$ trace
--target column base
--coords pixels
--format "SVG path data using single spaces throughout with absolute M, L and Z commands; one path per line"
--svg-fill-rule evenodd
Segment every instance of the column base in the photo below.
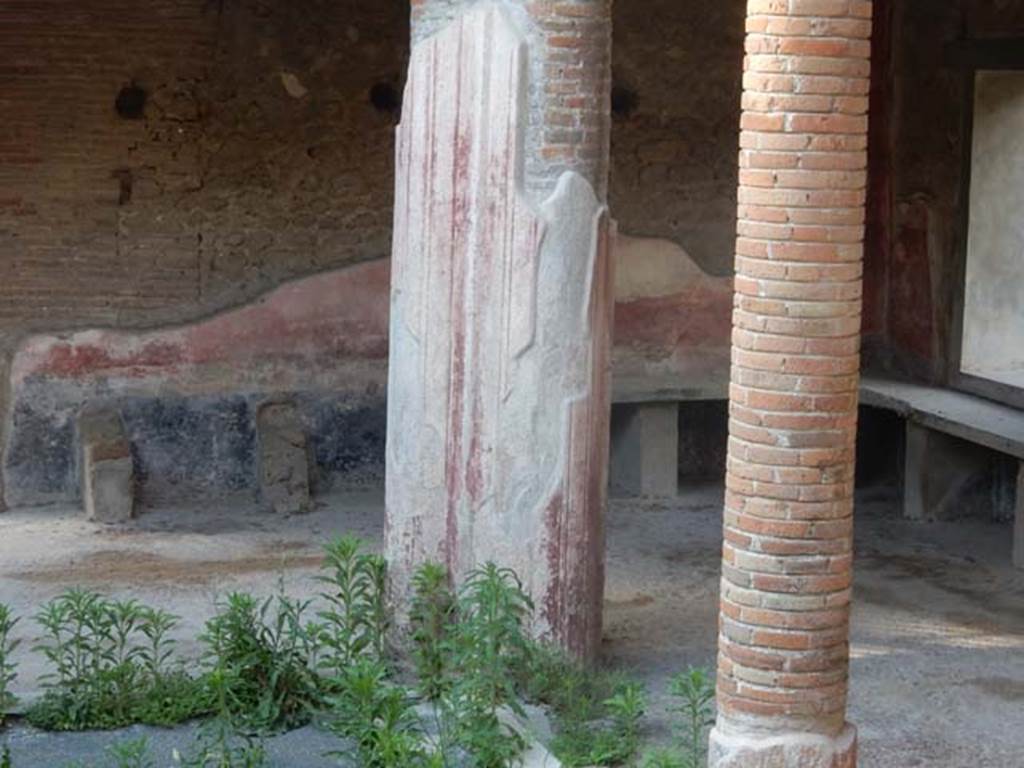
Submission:
M 717 727 L 711 731 L 709 751 L 708 768 L 857 768 L 857 735 L 856 728 L 848 724 L 838 736 L 834 738 L 815 734 L 794 732 L 780 735 L 765 735 L 757 736 L 732 732 L 724 733 Z

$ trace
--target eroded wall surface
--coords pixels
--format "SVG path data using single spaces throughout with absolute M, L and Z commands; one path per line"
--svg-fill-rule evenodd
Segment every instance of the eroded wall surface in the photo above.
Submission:
M 186 319 L 255 297 L 282 281 L 355 260 L 387 255 L 390 241 L 394 110 L 376 108 L 368 95 L 375 85 L 401 86 L 408 10 L 399 1 L 374 3 L 150 0 L 88 0 L 72 3 L 44 0 L 6 6 L 0 33 L 0 98 L 6 118 L 0 133 L 0 241 L 5 269 L 0 288 L 0 325 L 5 329 L 153 323 Z M 114 104 L 123 88 L 134 84 L 146 94 L 138 115 L 119 116 Z
M 389 253 L 393 194 L 393 132 L 408 51 L 408 3 L 238 0 L 223 3 L 179 0 L 82 0 L 73 4 L 44 0 L 12 6 L 0 31 L 0 54 L 9 65 L 0 74 L 0 100 L 8 117 L 0 131 L 0 247 L 6 268 L 0 290 L 0 332 L 6 337 L 33 330 L 177 323 L 255 298 L 285 279 Z M 701 13 L 667 0 L 615 4 L 615 80 L 628 94 L 629 106 L 615 115 L 611 196 L 623 233 L 671 240 L 713 275 L 731 270 L 739 86 L 744 2 L 703 2 Z M 138 120 L 119 117 L 114 105 L 121 89 L 134 83 L 148 96 Z
M 746 0 L 702 0 L 694 3 L 677 0 L 620 0 L 614 4 L 613 52 L 616 114 L 613 120 L 610 206 L 623 232 L 633 236 L 665 238 L 685 250 L 702 269 L 715 276 L 731 276 L 733 268 L 743 47 Z
M 241 494 L 253 497 L 258 487 L 259 436 L 256 415 L 263 404 L 292 402 L 301 416 L 310 447 L 314 489 L 325 490 L 338 483 L 380 482 L 383 472 L 384 403 L 386 386 L 389 261 L 378 260 L 288 283 L 246 307 L 180 327 L 147 331 L 92 330 L 31 336 L 17 349 L 11 371 L 12 403 L 3 470 L 9 504 L 68 502 L 80 499 L 80 461 L 76 419 L 86 404 L 109 406 L 121 412 L 135 460 L 139 495 L 144 504 Z
M 98 378 L 88 365 L 53 377 L 68 399 L 28 392 L 42 380 L 10 375 L 13 356 L 36 335 L 64 338 L 76 330 L 164 331 L 245 308 L 286 281 L 385 256 L 391 249 L 394 133 L 408 55 L 409 4 L 403 1 L 270 3 L 263 0 L 84 0 L 71 4 L 44 0 L 7 7 L 0 33 L 0 101 L 7 115 L 0 132 L 0 401 L 7 416 L 3 441 L 17 452 L 3 463 L 22 466 L 26 455 L 49 456 L 50 436 L 66 428 L 42 413 L 70 412 Z M 686 259 L 668 267 L 673 290 L 620 297 L 616 363 L 634 382 L 682 371 L 688 386 L 706 387 L 708 369 L 721 369 L 720 353 L 708 352 L 705 333 L 718 334 L 723 310 L 703 311 L 721 292 L 712 275 L 727 280 L 732 258 L 743 0 L 704 0 L 699 10 L 667 0 L 645 0 L 614 4 L 616 93 L 609 194 L 623 233 Z M 240 398 L 233 414 L 210 423 L 206 440 L 222 431 L 248 443 L 251 386 L 230 373 L 210 373 L 222 394 Z M 185 443 L 205 421 L 190 408 L 168 398 L 166 408 L 139 417 L 147 429 Z M 294 366 L 295 377 L 317 377 L 315 365 L 270 353 L 275 365 Z M 580 138 L 569 133 L 552 135 L 551 149 L 565 152 Z M 71 470 L 66 466 L 37 488 L 65 487 Z M 549 194 L 559 174 L 556 163 L 535 189 Z M 117 396 L 126 380 L 110 376 L 103 396 Z M 238 485 L 243 475 L 225 469 L 219 480 Z M 692 263 L 694 285 L 678 281 Z M 344 434 L 332 451 L 346 453 Z M 629 261 L 645 262 L 641 247 Z M 555 22 L 544 34 L 560 35 Z
M 139 463 L 140 497 L 145 504 L 173 497 L 253 492 L 257 450 L 256 413 L 263 402 L 298 401 L 314 451 L 314 491 L 336 484 L 379 481 L 383 470 L 389 310 L 390 259 L 381 259 L 289 282 L 249 304 L 195 323 L 148 331 L 96 329 L 27 336 L 15 350 L 9 384 L 12 400 L 3 462 L 8 504 L 35 504 L 78 499 L 80 485 L 75 417 L 87 403 L 104 403 L 123 409 Z M 613 366 L 616 397 L 665 389 L 693 398 L 724 397 L 728 376 L 732 280 L 707 275 L 677 246 L 663 239 L 619 237 L 612 240 L 616 279 Z
M 408 2 L 303 2 L 299 3 L 85 0 L 71 5 L 48 0 L 10 8 L 0 33 L 0 53 L 12 64 L 0 73 L 0 98 L 8 118 L 0 131 L 0 252 L 7 267 L 0 285 L 0 359 L 6 369 L 25 335 L 88 328 L 169 327 L 255 300 L 285 280 L 389 253 L 393 178 L 393 135 L 408 49 Z M 628 103 L 616 112 L 611 194 L 625 233 L 663 238 L 713 274 L 726 274 L 730 266 L 743 1 L 707 2 L 703 15 L 662 0 L 643 11 L 636 2 L 615 4 L 615 69 Z M 632 374 L 663 369 L 674 348 L 688 344 L 705 320 L 665 325 L 676 300 L 661 292 L 655 297 L 631 296 L 623 301 L 625 324 L 616 333 L 627 348 L 619 357 Z M 118 94 L 134 85 L 146 94 L 137 116 L 123 117 L 114 109 Z M 26 432 L 26 392 L 5 395 L 8 414 Z M 62 387 L 79 375 L 87 392 L 90 370 L 62 373 Z M 646 315 L 657 316 L 657 332 L 647 329 Z M 233 379 L 225 377 L 220 389 L 231 390 Z
M 730 359 L 731 318 L 733 305 L 732 277 L 712 275 L 704 271 L 689 254 L 672 241 L 659 238 L 638 238 L 620 234 L 614 244 L 616 287 L 614 347 L 614 380 L 616 397 L 620 399 L 642 399 L 645 394 L 673 392 L 685 400 L 725 399 L 727 393 Z
M 0 137 L 0 402 L 7 417 L 3 442 L 16 453 L 4 460 L 7 467 L 61 452 L 48 441 L 53 422 L 37 420 L 27 392 L 10 392 L 10 367 L 15 351 L 28 335 L 61 333 L 84 328 L 168 328 L 244 305 L 288 280 L 388 254 L 390 245 L 393 137 L 407 45 L 408 3 L 397 2 L 137 0 L 46 1 L 5 4 L 0 32 L 0 106 L 5 112 Z M 235 405 L 212 423 L 172 398 L 140 415 L 151 431 L 181 441 L 206 422 L 206 436 L 248 445 L 246 390 L 237 389 Z M 84 393 L 92 388 L 93 372 L 87 367 L 61 375 L 63 384 Z M 238 382 L 231 370 L 214 374 L 222 394 Z M 297 360 L 295 377 L 315 376 L 315 367 Z M 237 485 L 244 479 L 225 467 L 220 482 Z M 325 356 L 334 343 L 328 333 L 318 339 Z M 79 399 L 70 395 L 58 408 L 69 410 Z M 17 424 L 21 435 L 12 443 L 10 424 Z M 43 487 L 52 489 L 67 481 L 47 480 Z M 35 429 L 36 435 L 27 443 L 17 441 Z M 106 389 L 116 395 L 116 378 Z
M 0 131 L 0 395 L 11 422 L 11 358 L 26 336 L 84 329 L 168 328 L 243 306 L 288 280 L 390 253 L 395 129 L 408 52 L 409 5 L 405 2 L 187 2 L 183 0 L 82 0 L 73 4 L 43 0 L 10 6 L 0 27 L 0 101 L 6 117 Z M 614 88 L 609 200 L 623 236 L 647 243 L 633 261 L 663 260 L 673 290 L 620 296 L 615 362 L 636 387 L 678 375 L 683 388 L 721 380 L 719 353 L 704 348 L 723 330 L 716 278 L 727 281 L 732 270 L 744 0 L 633 0 L 614 3 Z M 923 0 L 876 4 L 869 222 L 865 277 L 865 327 L 869 363 L 943 382 L 958 361 L 951 360 L 963 257 L 961 215 L 965 202 L 965 113 L 971 106 L 964 70 L 947 58 L 948 43 L 1024 34 L 1024 0 L 934 2 Z M 120 92 L 134 84 L 147 94 L 139 116 L 121 117 L 114 106 Z M 689 283 L 683 274 L 690 263 L 700 268 Z

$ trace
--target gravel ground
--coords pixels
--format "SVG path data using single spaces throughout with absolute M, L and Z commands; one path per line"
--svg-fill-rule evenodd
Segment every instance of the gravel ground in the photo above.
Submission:
M 1016 768 L 1024 763 L 1024 574 L 1011 568 L 1009 526 L 975 522 L 924 524 L 899 521 L 891 493 L 862 497 L 857 512 L 856 601 L 853 616 L 850 718 L 861 730 L 861 768 Z M 0 599 L 23 616 L 18 693 L 28 699 L 38 692 L 39 661 L 26 653 L 35 630 L 27 616 L 69 584 L 91 586 L 116 595 L 130 595 L 184 616 L 179 635 L 181 653 L 197 654 L 196 636 L 220 596 L 236 588 L 266 594 L 277 589 L 280 578 L 292 594 L 314 594 L 319 543 L 338 532 L 353 531 L 379 547 L 384 506 L 379 492 L 324 497 L 310 515 L 289 519 L 252 511 L 238 503 L 146 512 L 130 527 L 113 529 L 91 525 L 68 509 L 16 510 L 0 516 Z M 615 501 L 610 514 L 605 660 L 625 668 L 648 684 L 652 698 L 647 737 L 656 742 L 668 739 L 672 730 L 665 693 L 667 676 L 691 664 L 712 666 L 715 650 L 722 490 L 710 486 L 689 489 L 671 503 Z M 17 723 L 3 735 L 13 748 L 16 768 L 58 768 L 70 760 L 99 761 L 108 745 L 124 734 L 43 735 Z M 311 728 L 270 741 L 273 764 L 282 768 L 315 768 L 333 764 L 321 755 L 340 743 Z M 194 734 L 184 728 L 150 732 L 159 768 L 169 764 L 170 749 L 187 747 Z

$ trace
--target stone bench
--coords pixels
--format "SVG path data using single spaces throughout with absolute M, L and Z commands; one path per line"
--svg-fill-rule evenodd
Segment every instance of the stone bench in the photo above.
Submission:
M 83 503 L 87 519 L 105 523 L 117 523 L 129 521 L 134 516 L 134 466 L 131 448 L 120 413 L 112 408 L 87 408 L 79 415 L 78 428 L 81 446 L 81 466 Z
M 1014 563 L 1024 569 L 1024 412 L 974 396 L 951 390 L 865 375 L 861 384 L 861 404 L 894 412 L 906 421 L 906 447 L 904 465 L 904 516 L 910 519 L 930 519 L 943 498 L 949 497 L 965 467 L 969 470 L 972 457 L 963 450 L 963 440 L 1015 458 L 1018 462 L 1015 498 L 1005 500 L 1014 510 Z M 673 497 L 678 492 L 679 411 L 680 403 L 728 399 L 726 385 L 688 388 L 646 380 L 634 382 L 615 381 L 612 400 L 618 407 L 612 422 L 610 478 L 613 491 L 624 496 Z
M 969 467 L 972 458 L 963 450 L 963 440 L 1015 458 L 1017 462 L 1015 498 L 1007 500 L 1014 509 L 1013 560 L 1017 567 L 1024 568 L 1024 412 L 978 397 L 946 389 L 888 379 L 865 377 L 861 385 L 861 404 L 891 411 L 906 419 L 906 446 L 904 462 L 904 516 L 920 520 L 932 518 L 943 499 L 951 497 L 965 465 Z

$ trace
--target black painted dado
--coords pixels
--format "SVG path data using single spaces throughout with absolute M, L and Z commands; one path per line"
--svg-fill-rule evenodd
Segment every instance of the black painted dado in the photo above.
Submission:
M 76 391 L 76 386 L 42 379 L 24 384 L 12 412 L 4 470 L 8 503 L 19 506 L 80 500 L 79 440 L 75 429 L 76 415 L 86 403 L 113 405 L 120 409 L 133 450 L 138 498 L 144 503 L 168 503 L 251 493 L 255 502 L 259 494 L 258 471 L 259 454 L 256 412 L 264 402 L 290 400 L 296 404 L 310 443 L 314 489 L 320 492 L 334 487 L 380 482 L 383 476 L 386 408 L 382 398 L 318 392 L 233 394 L 205 396 L 105 397 L 101 393 Z

